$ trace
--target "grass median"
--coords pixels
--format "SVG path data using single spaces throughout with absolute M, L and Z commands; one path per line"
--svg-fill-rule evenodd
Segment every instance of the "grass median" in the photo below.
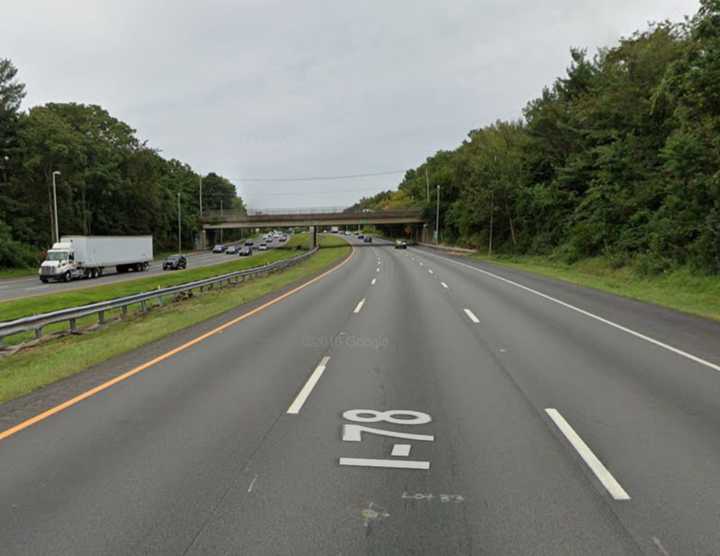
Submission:
M 100 329 L 78 336 L 64 336 L 0 359 L 0 403 L 20 397 L 44 386 L 72 375 L 110 358 L 126 353 L 177 331 L 221 314 L 236 307 L 278 290 L 294 282 L 308 278 L 334 265 L 349 254 L 351 247 L 341 239 L 332 237 L 323 237 L 321 241 L 322 249 L 307 260 L 288 269 L 265 277 L 248 281 L 240 285 L 211 292 L 196 297 L 157 308 L 145 315 L 137 314 L 129 316 L 126 320 L 116 321 Z
M 300 254 L 297 250 L 279 248 L 255 254 L 251 257 L 243 258 L 237 257 L 224 263 L 178 271 L 166 272 L 156 276 L 150 276 L 75 290 L 63 291 L 50 294 L 9 300 L 0 303 L 0 320 L 11 320 L 35 314 L 43 313 L 97 302 L 203 279 L 231 272 L 268 264 Z
M 558 262 L 537 256 L 502 256 L 490 257 L 472 254 L 471 258 L 537 274 L 647 302 L 712 319 L 720 320 L 720 277 L 697 274 L 685 267 L 657 275 L 646 276 L 629 267 L 613 268 L 608 261 L 601 257 L 583 260 L 571 265 Z

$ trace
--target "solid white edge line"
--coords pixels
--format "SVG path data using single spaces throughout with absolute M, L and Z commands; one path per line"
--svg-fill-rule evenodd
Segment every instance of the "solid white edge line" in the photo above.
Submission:
M 720 365 L 711 362 L 669 345 L 636 331 L 570 304 L 514 281 L 477 267 L 440 256 L 432 254 L 427 255 L 437 257 L 452 263 L 471 269 L 503 282 L 539 296 L 547 300 L 612 327 L 673 353 L 714 370 L 720 373 Z
M 328 362 L 330 360 L 330 356 L 324 356 L 315 369 L 290 406 L 287 411 L 288 414 L 298 414 L 318 381 L 325 370 Z
M 371 285 L 375 285 L 377 279 L 375 278 L 373 278 L 371 282 Z
M 590 468 L 612 497 L 614 500 L 630 500 L 630 497 L 627 493 L 572 427 L 556 409 L 552 408 L 546 408 L 545 410 L 548 415 L 585 462 Z
M 480 322 L 479 320 L 473 312 L 469 309 L 465 308 L 464 311 L 468 318 L 476 324 Z
M 442 287 L 447 289 L 448 287 L 448 286 L 445 282 L 441 282 Z
M 364 305 L 366 300 L 364 297 L 357 305 L 354 310 L 354 311 L 352 312 L 356 314 L 360 312 Z

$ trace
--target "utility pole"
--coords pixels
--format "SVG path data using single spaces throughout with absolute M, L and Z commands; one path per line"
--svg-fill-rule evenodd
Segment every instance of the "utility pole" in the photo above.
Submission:
M 181 241 L 181 194 L 179 191 L 177 195 L 178 203 L 178 254 L 182 254 Z
M 493 236 L 493 228 L 494 206 L 494 190 L 492 190 L 491 193 L 490 217 L 489 245 L 488 246 L 488 256 L 492 256 Z
M 436 244 L 439 244 L 439 214 L 440 192 L 440 186 L 438 183 L 437 188 L 437 192 L 436 215 L 436 227 L 435 232 L 436 240 Z
M 53 171 L 52 174 L 53 198 L 54 214 L 54 224 L 55 242 L 59 242 L 59 228 L 57 206 L 56 181 L 56 176 L 61 174 L 59 171 Z
M 3 173 L 4 177 L 3 182 L 6 186 L 9 182 L 8 175 L 8 164 L 10 159 L 9 156 L 5 155 L 4 157 L 3 155 L 3 165 L 2 163 Z
M 488 256 L 492 256 L 493 238 L 494 216 L 494 190 L 495 184 L 493 184 L 491 191 L 490 218 L 489 242 L 488 247 Z M 493 156 L 495 174 L 499 179 L 499 174 L 497 166 L 497 155 L 496 152 Z
M 426 201 L 429 205 L 430 199 L 430 190 L 428 173 L 427 166 L 425 168 L 426 194 Z
M 220 213 L 221 219 L 223 216 L 223 201 L 221 198 L 220 203 Z M 221 228 L 220 231 L 220 241 L 222 244 L 223 240 L 223 228 Z
M 199 175 L 199 214 L 202 219 L 203 213 L 202 192 L 202 175 Z

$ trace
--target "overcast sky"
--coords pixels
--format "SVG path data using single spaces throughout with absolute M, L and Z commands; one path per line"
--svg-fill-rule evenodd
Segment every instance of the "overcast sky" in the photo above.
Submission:
M 396 187 L 402 175 L 331 181 L 265 183 L 246 181 L 242 178 L 329 176 L 400 170 L 416 167 L 437 150 L 455 148 L 470 130 L 499 119 L 519 118 L 523 106 L 567 67 L 570 46 L 587 47 L 591 52 L 645 27 L 648 21 L 677 20 L 698 10 L 698 0 L 470 0 L 402 1 L 140 0 L 26 0 L 4 4 L 0 21 L 0 57 L 11 57 L 27 87 L 26 107 L 55 100 L 99 104 L 133 127 L 166 157 L 178 158 L 204 174 L 213 170 L 231 179 L 252 208 L 350 205 L 361 196 Z

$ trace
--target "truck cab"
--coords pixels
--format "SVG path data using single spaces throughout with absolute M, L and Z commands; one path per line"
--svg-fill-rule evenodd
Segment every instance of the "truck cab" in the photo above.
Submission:
M 68 281 L 76 277 L 78 270 L 75 261 L 75 254 L 71 243 L 61 243 L 54 243 L 53 246 L 47 253 L 46 259 L 41 264 L 39 271 L 40 280 L 45 283 L 51 280 L 63 280 Z

